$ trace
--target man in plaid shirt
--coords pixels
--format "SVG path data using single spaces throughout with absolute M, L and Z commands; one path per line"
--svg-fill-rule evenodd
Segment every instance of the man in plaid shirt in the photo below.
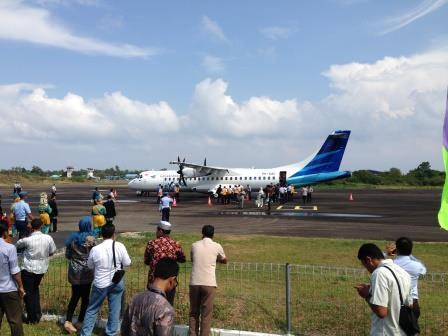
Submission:
M 180 263 L 184 263 L 187 260 L 180 244 L 169 236 L 173 225 L 166 221 L 160 221 L 157 228 L 156 235 L 157 238 L 148 242 L 145 250 L 144 259 L 145 264 L 150 266 L 148 276 L 147 288 L 149 289 L 154 279 L 154 273 L 157 263 L 163 258 L 170 258 Z M 166 292 L 166 297 L 169 303 L 173 306 L 176 288 L 174 288 L 170 291 Z

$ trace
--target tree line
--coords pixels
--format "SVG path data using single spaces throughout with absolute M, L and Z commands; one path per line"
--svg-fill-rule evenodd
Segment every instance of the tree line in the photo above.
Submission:
M 413 186 L 443 186 L 445 179 L 445 172 L 435 170 L 431 169 L 431 166 L 429 162 L 423 162 L 414 169 L 411 169 L 407 174 L 403 173 L 399 168 L 392 168 L 384 172 L 368 170 L 361 170 L 353 171 L 351 177 L 341 182 L 336 181 L 337 184 L 363 184 L 370 185 Z
M 38 166 L 34 165 L 31 169 L 27 169 L 23 167 L 13 167 L 9 169 L 1 169 L 0 173 L 18 176 L 33 177 L 37 177 L 48 178 L 54 176 L 66 177 L 67 174 L 65 170 L 44 170 Z M 132 174 L 138 172 L 134 170 L 122 169 L 117 165 L 114 167 L 103 169 L 99 169 L 94 171 L 94 176 L 97 177 L 104 178 L 110 176 L 120 177 L 123 178 L 127 174 Z M 75 180 L 79 180 L 87 177 L 87 169 L 82 169 L 73 171 L 72 175 Z

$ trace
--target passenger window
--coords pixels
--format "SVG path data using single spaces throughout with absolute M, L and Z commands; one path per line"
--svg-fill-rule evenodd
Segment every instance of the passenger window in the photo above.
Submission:
M 207 180 L 209 180 L 209 177 L 207 177 Z
M 249 180 L 252 180 L 252 177 L 249 177 Z
M 228 180 L 228 177 L 225 177 L 225 180 Z
M 244 180 L 247 180 L 247 176 L 246 177 L 245 175 Z
M 259 175 L 258 180 L 261 180 L 261 176 L 260 177 Z
M 266 180 L 266 178 L 267 177 L 263 176 L 263 180 Z
M 234 177 L 230 177 L 230 180 L 234 179 L 232 178 Z
M 242 177 L 240 177 L 240 180 L 242 180 Z

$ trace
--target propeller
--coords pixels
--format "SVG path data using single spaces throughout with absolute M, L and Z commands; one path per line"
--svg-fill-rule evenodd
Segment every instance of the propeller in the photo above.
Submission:
M 179 178 L 180 185 L 187 186 L 184 176 L 183 172 L 185 160 L 185 156 L 181 162 L 179 155 L 177 159 L 177 161 L 178 167 L 179 165 L 179 170 L 177 172 L 180 176 L 180 180 Z

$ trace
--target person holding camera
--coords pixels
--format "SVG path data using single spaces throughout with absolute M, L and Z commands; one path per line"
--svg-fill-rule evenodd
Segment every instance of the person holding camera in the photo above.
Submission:
M 371 335 L 403 335 L 404 331 L 401 322 L 401 315 L 402 305 L 407 307 L 412 305 L 411 290 L 411 279 L 407 272 L 390 259 L 384 259 L 383 251 L 375 244 L 368 243 L 362 245 L 359 249 L 358 254 L 358 258 L 363 266 L 371 275 L 370 284 L 359 284 L 355 286 L 359 296 L 365 299 L 371 311 Z
M 91 336 L 97 316 L 102 304 L 107 297 L 108 300 L 108 318 L 105 333 L 107 335 L 117 335 L 119 328 L 119 321 L 122 302 L 122 297 L 124 290 L 124 272 L 123 268 L 131 265 L 131 260 L 124 244 L 115 241 L 115 226 L 112 224 L 105 224 L 102 228 L 102 234 L 104 241 L 91 249 L 87 262 L 88 267 L 94 271 L 94 276 L 89 305 L 87 309 L 80 335 L 85 336 Z

